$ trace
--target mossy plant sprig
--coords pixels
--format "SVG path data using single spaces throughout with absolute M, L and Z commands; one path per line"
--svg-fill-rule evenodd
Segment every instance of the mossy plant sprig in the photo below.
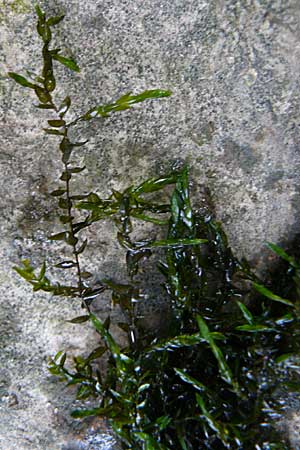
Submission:
M 121 191 L 114 191 L 107 199 L 94 192 L 86 194 L 72 194 L 72 176 L 84 175 L 84 167 L 78 167 L 72 161 L 76 149 L 87 142 L 72 142 L 68 131 L 79 122 L 99 118 L 106 119 L 111 113 L 124 110 L 144 100 L 170 96 L 170 91 L 149 90 L 137 95 L 129 93 L 109 104 L 95 107 L 68 123 L 66 119 L 72 100 L 67 96 L 58 107 L 53 98 L 56 84 L 53 68 L 56 61 L 77 72 L 79 68 L 76 62 L 61 55 L 60 50 L 50 48 L 52 28 L 61 22 L 63 16 L 49 18 L 37 7 L 38 22 L 37 31 L 43 42 L 43 68 L 41 76 L 31 81 L 15 73 L 9 74 L 18 84 L 35 91 L 39 101 L 37 108 L 51 110 L 56 117 L 49 119 L 45 133 L 60 137 L 59 147 L 63 168 L 59 186 L 50 194 L 58 199 L 59 217 L 64 229 L 49 239 L 62 241 L 70 247 L 71 259 L 59 261 L 56 266 L 61 272 L 75 270 L 77 282 L 72 285 L 52 283 L 46 275 L 46 263 L 38 271 L 26 260 L 15 270 L 37 290 L 43 290 L 56 295 L 79 298 L 86 313 L 69 321 L 80 326 L 92 325 L 102 339 L 96 349 L 87 349 L 88 356 L 75 356 L 72 367 L 67 363 L 67 354 L 61 350 L 49 363 L 50 372 L 69 385 L 77 385 L 77 399 L 83 402 L 82 407 L 72 412 L 72 417 L 81 418 L 95 415 L 107 417 L 123 449 L 144 450 L 166 450 L 225 449 L 254 450 L 289 449 L 289 445 L 279 433 L 274 423 L 285 412 L 277 390 L 299 391 L 299 374 L 297 370 L 297 357 L 299 353 L 300 261 L 272 243 L 268 246 L 287 263 L 289 289 L 285 292 L 294 294 L 291 299 L 282 292 L 273 293 L 272 286 L 266 287 L 252 272 L 246 262 L 240 262 L 232 253 L 221 225 L 213 219 L 210 211 L 195 211 L 191 203 L 189 191 L 189 171 L 187 167 L 160 177 L 155 177 Z M 113 221 L 117 241 L 125 249 L 128 283 L 121 283 L 114 276 L 103 278 L 96 288 L 89 284 L 90 274 L 81 269 L 80 257 L 89 243 L 81 237 L 81 232 L 92 224 L 109 219 Z M 138 305 L 147 287 L 137 282 L 142 261 L 152 258 L 157 248 L 161 249 L 157 269 L 163 278 L 163 286 L 171 310 L 161 336 L 140 327 Z M 105 291 L 111 291 L 113 305 L 119 305 L 123 316 L 117 324 L 127 335 L 127 344 L 120 346 L 110 331 L 110 316 L 101 319 L 93 312 L 93 301 Z M 133 238 L 136 222 L 150 222 L 163 239 Z M 83 403 L 92 398 L 96 407 L 88 407 Z M 102 357 L 106 362 L 104 371 L 101 364 Z M 84 215 L 78 221 L 78 211 Z
M 45 275 L 45 264 L 38 275 L 30 271 L 26 260 L 23 268 L 17 269 L 23 277 L 27 272 L 27 280 L 31 282 L 35 290 L 45 290 L 57 295 L 61 294 L 80 297 L 85 307 L 89 310 L 87 299 L 99 294 L 103 288 L 91 289 L 86 286 L 80 264 L 80 256 L 88 245 L 86 240 L 80 241 L 79 232 L 92 224 L 95 218 L 88 214 L 80 221 L 75 220 L 74 207 L 74 202 L 83 199 L 91 200 L 94 196 L 73 194 L 71 188 L 71 178 L 84 171 L 86 167 L 79 167 L 70 160 L 76 149 L 85 145 L 88 141 L 72 142 L 69 136 L 71 128 L 82 121 L 88 121 L 98 118 L 106 119 L 113 113 L 129 109 L 135 104 L 146 100 L 167 97 L 171 94 L 170 91 L 156 89 L 148 90 L 136 95 L 129 93 L 122 96 L 114 102 L 93 107 L 83 114 L 68 122 L 66 117 L 71 105 L 71 98 L 67 95 L 60 104 L 56 104 L 53 96 L 56 86 L 56 81 L 54 73 L 54 66 L 55 62 L 62 64 L 72 71 L 79 72 L 79 67 L 75 61 L 62 55 L 60 49 L 50 49 L 52 37 L 52 28 L 60 23 L 63 19 L 64 15 L 47 18 L 40 8 L 36 5 L 36 11 L 38 18 L 37 31 L 43 43 L 42 51 L 43 65 L 41 75 L 36 75 L 33 80 L 29 80 L 23 76 L 13 72 L 7 74 L 20 85 L 34 91 L 40 103 L 34 106 L 43 110 L 50 110 L 55 116 L 48 120 L 48 127 L 43 129 L 45 133 L 60 137 L 59 147 L 63 169 L 60 179 L 62 183 L 50 194 L 58 199 L 58 206 L 61 212 L 59 216 L 60 221 L 64 226 L 64 230 L 51 236 L 51 240 L 63 241 L 72 248 L 73 260 L 61 261 L 56 267 L 64 270 L 75 269 L 77 273 L 77 286 L 69 286 L 57 284 L 53 285 Z

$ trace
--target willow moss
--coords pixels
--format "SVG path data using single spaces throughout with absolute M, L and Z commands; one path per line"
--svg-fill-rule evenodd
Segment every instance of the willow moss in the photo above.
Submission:
M 53 96 L 56 86 L 54 64 L 59 63 L 76 72 L 80 70 L 76 62 L 63 56 L 59 50 L 51 48 L 52 28 L 63 20 L 63 16 L 48 17 L 37 7 L 38 22 L 37 31 L 43 42 L 42 54 L 43 62 L 42 73 L 31 80 L 11 71 L 8 75 L 20 85 L 34 91 L 39 101 L 37 107 L 53 114 L 44 132 L 58 137 L 62 169 L 59 184 L 51 194 L 58 199 L 58 212 L 63 229 L 49 238 L 63 242 L 70 247 L 70 258 L 59 260 L 55 267 L 61 272 L 74 270 L 75 281 L 72 285 L 53 283 L 47 274 L 46 262 L 38 271 L 26 260 L 15 270 L 37 290 L 42 290 L 60 296 L 77 297 L 85 309 L 85 314 L 70 320 L 80 326 L 92 326 L 101 338 L 101 344 L 96 349 L 90 349 L 87 357 L 75 356 L 71 370 L 65 352 L 59 352 L 50 362 L 49 371 L 68 384 L 77 386 L 77 397 L 84 405 L 70 414 L 77 419 L 97 414 L 109 420 L 124 449 L 144 450 L 239 449 L 288 449 L 289 445 L 278 432 L 275 423 L 285 410 L 277 390 L 299 390 L 299 378 L 295 360 L 299 352 L 299 316 L 300 260 L 289 255 L 276 245 L 269 244 L 270 248 L 286 262 L 289 287 L 287 298 L 282 297 L 282 285 L 277 294 L 254 275 L 245 261 L 239 261 L 232 253 L 221 225 L 213 219 L 210 210 L 195 211 L 190 201 L 188 168 L 184 167 L 165 176 L 150 179 L 104 198 L 93 192 L 86 194 L 72 192 L 72 177 L 84 175 L 84 167 L 77 166 L 74 157 L 77 148 L 87 142 L 72 142 L 69 131 L 80 122 L 98 119 L 105 120 L 113 113 L 131 108 L 136 103 L 169 96 L 170 92 L 157 89 L 136 94 L 128 93 L 107 105 L 96 105 L 69 123 L 66 118 L 71 105 L 70 96 L 57 105 Z M 95 286 L 91 281 L 91 274 L 82 269 L 81 256 L 89 242 L 81 236 L 89 225 L 109 219 L 113 221 L 118 241 L 125 251 L 128 281 L 125 285 L 113 276 L 102 280 Z M 142 300 L 146 287 L 137 282 L 142 261 L 154 258 L 162 283 L 170 310 L 161 338 L 140 326 L 138 302 Z M 119 305 L 123 316 L 118 325 L 127 335 L 127 344 L 121 347 L 110 332 L 110 316 L 99 318 L 93 310 L 94 300 L 107 292 L 111 293 L 113 305 Z M 162 239 L 134 238 L 138 222 L 148 222 L 158 229 Z M 88 399 L 93 399 L 95 408 L 86 408 L 83 402 Z M 107 362 L 102 370 L 101 358 Z

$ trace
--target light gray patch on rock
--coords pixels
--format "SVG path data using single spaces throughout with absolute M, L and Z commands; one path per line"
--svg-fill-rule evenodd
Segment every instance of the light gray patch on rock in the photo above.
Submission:
M 223 142 L 222 146 L 224 153 L 222 158 L 226 164 L 232 164 L 235 166 L 239 167 L 247 174 L 251 173 L 255 168 L 259 161 L 259 157 L 255 155 L 253 148 L 248 145 L 241 145 L 229 138 Z

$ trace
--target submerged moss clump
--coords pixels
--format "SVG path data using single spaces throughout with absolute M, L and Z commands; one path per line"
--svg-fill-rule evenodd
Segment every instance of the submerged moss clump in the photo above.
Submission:
M 61 352 L 51 361 L 50 372 L 71 385 L 78 385 L 77 398 L 81 400 L 93 398 L 99 401 L 97 408 L 73 410 L 72 416 L 78 418 L 97 415 L 109 418 L 113 429 L 120 438 L 124 449 L 232 449 L 290 449 L 274 425 L 285 409 L 277 394 L 278 389 L 290 391 L 299 388 L 299 375 L 295 369 L 295 358 L 299 353 L 299 296 L 291 300 L 280 297 L 264 286 L 251 272 L 245 262 L 238 261 L 232 254 L 221 226 L 208 215 L 194 212 L 190 203 L 188 185 L 188 169 L 164 177 L 150 180 L 105 199 L 93 194 L 78 204 L 78 208 L 89 211 L 89 220 L 94 222 L 111 217 L 117 226 L 119 243 L 125 248 L 129 280 L 127 284 L 120 284 L 115 278 L 102 280 L 98 293 L 109 290 L 114 304 L 120 305 L 124 318 L 118 325 L 128 334 L 128 345 L 121 349 L 110 332 L 110 317 L 102 322 L 92 311 L 92 302 L 88 314 L 72 319 L 73 323 L 91 322 L 104 341 L 86 357 L 74 357 L 75 369 L 71 371 L 65 367 L 66 354 Z M 146 286 L 140 287 L 135 281 L 141 259 L 150 258 L 157 247 L 163 248 L 164 254 L 157 267 L 164 277 L 164 286 L 171 308 L 170 323 L 165 323 L 164 338 L 153 337 L 153 333 L 145 333 L 139 326 L 136 302 L 142 298 Z M 136 218 L 147 220 L 168 229 L 166 239 L 132 241 L 131 236 Z M 168 204 L 148 199 L 149 195 L 173 184 L 175 188 Z M 299 263 L 272 244 L 273 250 L 288 258 L 294 282 L 298 283 Z M 32 267 L 25 263 L 24 269 L 33 286 L 47 290 L 44 285 L 38 285 Z M 99 371 L 101 357 L 108 361 L 106 373 Z M 26 274 L 18 269 L 19 273 L 26 278 Z
M 238 449 L 288 449 L 288 445 L 279 434 L 274 424 L 282 414 L 282 404 L 275 394 L 279 387 L 291 390 L 299 384 L 299 378 L 291 362 L 299 350 L 299 329 L 298 324 L 299 300 L 291 301 L 274 294 L 260 283 L 250 271 L 245 262 L 241 263 L 233 256 L 220 225 L 208 216 L 192 212 L 188 191 L 188 171 L 172 174 L 175 187 L 168 210 L 164 205 L 164 213 L 168 213 L 168 234 L 164 243 L 170 242 L 164 251 L 165 255 L 157 267 L 165 277 L 164 286 L 170 302 L 172 314 L 171 323 L 166 324 L 167 336 L 162 339 L 143 334 L 135 320 L 134 309 L 137 296 L 134 280 L 128 285 L 109 283 L 115 303 L 119 303 L 129 321 L 120 325 L 128 334 L 128 347 L 120 349 L 109 332 L 109 318 L 103 323 L 91 313 L 89 319 L 103 338 L 104 346 L 99 351 L 109 355 L 107 374 L 96 374 L 89 357 L 83 360 L 74 373 L 65 373 L 59 358 L 52 361 L 51 371 L 73 384 L 79 382 L 78 398 L 82 398 L 83 376 L 86 396 L 95 395 L 99 400 L 99 408 L 78 410 L 72 413 L 75 418 L 99 414 L 109 418 L 115 431 L 121 438 L 124 449 L 219 449 L 223 448 Z M 131 258 L 138 260 L 146 249 L 153 249 L 153 243 L 143 241 L 142 245 L 136 242 L 127 249 L 128 271 L 132 273 Z M 131 222 L 134 209 L 134 195 L 128 199 L 129 207 L 123 221 Z M 148 207 L 153 213 L 161 214 L 162 205 L 149 203 Z M 160 179 L 147 181 L 143 186 L 158 185 Z M 138 188 L 130 192 L 147 193 L 151 190 Z M 83 375 L 82 365 L 91 375 Z M 99 205 L 93 209 L 99 212 L 104 208 Z M 84 202 L 79 207 L 92 208 Z M 197 244 L 198 239 L 203 240 L 201 245 Z
M 270 244 L 271 249 L 288 263 L 290 282 L 294 287 L 294 295 L 286 298 L 274 293 L 253 274 L 245 261 L 240 261 L 232 254 L 220 224 L 213 219 L 209 211 L 193 211 L 189 194 L 189 176 L 187 167 L 158 178 L 152 178 L 122 191 L 113 191 L 110 197 L 103 198 L 97 193 L 80 194 L 72 192 L 72 178 L 85 170 L 74 163 L 75 150 L 87 142 L 71 142 L 68 131 L 79 122 L 100 118 L 104 120 L 112 113 L 130 108 L 133 104 L 170 95 L 169 91 L 149 90 L 137 95 L 126 94 L 110 104 L 94 107 L 71 122 L 65 119 L 72 102 L 68 95 L 58 107 L 53 97 L 56 84 L 52 62 L 58 62 L 77 72 L 79 68 L 76 62 L 61 55 L 59 50 L 50 50 L 51 28 L 62 20 L 63 16 L 49 18 L 37 7 L 39 35 L 43 41 L 43 74 L 29 80 L 13 72 L 8 75 L 22 86 L 34 90 L 40 102 L 37 108 L 49 110 L 56 116 L 49 121 L 45 132 L 60 137 L 59 147 L 63 168 L 58 188 L 50 194 L 58 199 L 59 215 L 63 230 L 49 237 L 69 245 L 71 257 L 67 260 L 60 260 L 56 266 L 59 271 L 75 271 L 76 282 L 71 285 L 54 283 L 47 275 L 46 264 L 37 272 L 26 259 L 16 270 L 34 289 L 80 299 L 86 313 L 69 321 L 81 325 L 87 322 L 98 331 L 102 343 L 95 349 L 89 349 L 88 357 L 76 356 L 73 361 L 73 368 L 68 368 L 66 353 L 60 352 L 50 361 L 49 371 L 70 385 L 77 385 L 77 400 L 93 400 L 95 408 L 84 408 L 71 412 L 76 419 L 96 415 L 108 418 L 124 449 L 145 450 L 165 450 L 224 449 L 257 450 L 288 449 L 289 445 L 277 431 L 275 424 L 284 410 L 277 389 L 299 390 L 299 375 L 296 370 L 295 359 L 299 353 L 300 261 L 290 256 L 279 247 Z M 88 226 L 110 218 L 116 227 L 118 243 L 125 249 L 128 281 L 125 285 L 113 276 L 101 280 L 96 286 L 90 281 L 92 274 L 84 270 L 80 259 L 89 242 L 80 236 Z M 137 306 L 142 300 L 147 287 L 138 282 L 141 264 L 157 255 L 160 248 L 156 269 L 163 278 L 162 282 L 170 313 L 160 337 L 142 327 Z M 93 301 L 104 293 L 111 292 L 112 304 L 120 306 L 122 317 L 117 325 L 127 334 L 127 344 L 121 348 L 110 332 L 110 316 L 100 319 L 94 312 Z M 147 222 L 158 228 L 161 239 L 137 239 L 136 223 Z M 106 369 L 100 370 L 102 358 Z

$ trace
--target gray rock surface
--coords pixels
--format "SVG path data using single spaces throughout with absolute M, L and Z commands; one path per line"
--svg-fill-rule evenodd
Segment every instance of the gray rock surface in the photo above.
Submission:
M 57 42 L 67 55 L 75 56 L 82 70 L 78 76 L 58 66 L 59 80 L 58 98 L 70 94 L 76 111 L 85 111 L 96 104 L 106 102 L 126 92 L 160 87 L 172 89 L 173 95 L 170 99 L 153 102 L 115 116 L 110 121 L 94 123 L 82 130 L 82 136 L 90 139 L 87 148 L 77 156 L 88 168 L 88 179 L 81 178 L 75 188 L 85 190 L 93 189 L 105 194 L 113 188 L 123 188 L 146 177 L 157 175 L 184 161 L 190 165 L 195 206 L 199 200 L 200 187 L 204 184 L 211 190 L 218 218 L 223 221 L 234 249 L 251 260 L 257 270 L 264 270 L 270 258 L 263 245 L 265 241 L 286 242 L 299 232 L 300 205 L 299 200 L 300 173 L 299 124 L 300 4 L 297 0 L 92 0 L 48 0 L 40 3 L 48 13 L 66 12 L 66 18 L 57 28 Z M 104 423 L 97 421 L 82 424 L 70 418 L 68 412 L 74 404 L 74 392 L 57 383 L 47 372 L 47 359 L 63 347 L 71 354 L 83 353 L 97 338 L 90 329 L 69 324 L 64 320 L 80 313 L 80 306 L 70 301 L 33 293 L 11 268 L 26 256 L 39 265 L 44 258 L 54 262 L 61 248 L 45 238 L 58 228 L 55 203 L 47 194 L 53 189 L 60 172 L 55 138 L 43 135 L 41 129 L 45 124 L 41 112 L 32 107 L 33 94 L 6 79 L 6 71 L 39 70 L 41 42 L 36 37 L 32 0 L 0 1 L 0 96 L 1 139 L 0 158 L 1 173 L 0 220 L 0 330 L 0 448 L 4 450 L 79 450 L 108 449 L 112 445 Z M 99 273 L 122 272 L 122 254 L 115 243 L 111 244 L 111 224 L 92 231 L 85 265 L 96 268 Z M 45 112 L 44 119 L 52 118 Z

